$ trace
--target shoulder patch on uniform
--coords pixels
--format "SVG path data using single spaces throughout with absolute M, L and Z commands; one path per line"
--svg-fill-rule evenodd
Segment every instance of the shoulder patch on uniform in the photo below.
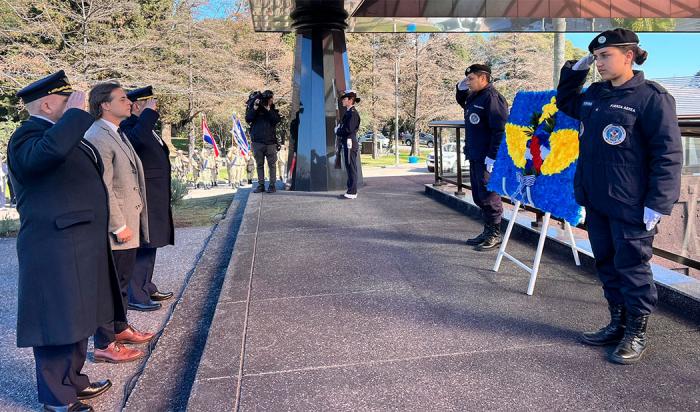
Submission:
M 656 82 L 648 80 L 645 82 L 654 90 L 658 93 L 663 94 L 667 94 L 668 92 L 665 88 Z

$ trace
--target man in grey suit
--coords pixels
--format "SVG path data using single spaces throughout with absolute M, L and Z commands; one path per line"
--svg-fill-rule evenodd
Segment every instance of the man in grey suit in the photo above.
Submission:
M 137 249 L 141 244 L 149 241 L 146 197 L 143 167 L 134 149 L 123 132 L 119 128 L 119 124 L 131 115 L 131 103 L 118 82 L 99 83 L 90 91 L 89 98 L 90 113 L 97 119 L 85 134 L 85 138 L 97 148 L 104 164 L 103 178 L 108 194 L 110 213 L 108 226 L 115 264 L 117 270 L 124 308 L 127 307 L 128 286 L 134 270 Z M 124 343 L 138 344 L 150 341 L 155 334 L 139 332 L 126 322 L 110 322 L 97 328 L 94 338 L 95 349 L 94 358 L 96 362 L 122 363 L 138 359 L 145 355 L 143 351 L 123 346 Z

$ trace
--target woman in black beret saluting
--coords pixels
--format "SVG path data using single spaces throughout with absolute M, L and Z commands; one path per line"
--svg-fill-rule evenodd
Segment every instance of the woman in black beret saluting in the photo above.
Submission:
M 574 189 L 577 202 L 586 208 L 586 223 L 599 277 L 609 306 L 611 319 L 608 325 L 597 331 L 582 334 L 582 341 L 593 346 L 618 345 L 608 358 L 614 363 L 631 364 L 640 360 L 647 346 L 647 321 L 657 302 L 657 293 L 649 263 L 653 253 L 652 246 L 657 224 L 662 215 L 671 215 L 673 206 L 679 197 L 682 160 L 682 146 L 673 97 L 657 83 L 645 79 L 642 71 L 633 70 L 633 64 L 643 65 L 648 53 L 640 48 L 638 36 L 632 31 L 620 28 L 599 33 L 588 46 L 591 54 L 577 61 L 568 61 L 562 68 L 556 104 L 560 110 L 581 121 L 580 136 L 580 153 L 574 181 Z M 603 80 L 582 91 L 590 66 L 594 62 Z

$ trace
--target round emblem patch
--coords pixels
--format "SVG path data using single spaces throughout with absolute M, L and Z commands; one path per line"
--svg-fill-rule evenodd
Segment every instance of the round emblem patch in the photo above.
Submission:
M 474 113 L 472 113 L 471 115 L 470 113 L 469 119 L 470 123 L 474 125 L 478 124 L 480 122 L 480 118 L 478 114 Z
M 598 38 L 598 42 L 601 44 L 604 44 L 606 41 L 607 40 L 605 36 L 601 36 Z
M 618 145 L 624 141 L 626 137 L 626 130 L 622 127 L 618 125 L 608 124 L 604 129 L 602 135 L 605 142 L 611 145 Z

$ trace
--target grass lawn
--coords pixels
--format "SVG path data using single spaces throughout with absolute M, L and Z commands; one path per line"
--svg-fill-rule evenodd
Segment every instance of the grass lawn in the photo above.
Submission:
M 0 237 L 15 237 L 19 230 L 20 223 L 18 219 L 2 218 L 4 219 L 0 219 Z
M 223 218 L 226 210 L 230 204 L 234 194 L 227 194 L 200 198 L 184 199 L 178 204 L 173 207 L 173 215 L 175 227 L 194 227 L 209 226 L 217 222 Z
M 375 167 L 395 166 L 395 157 L 394 153 L 382 156 L 381 155 L 376 159 L 372 159 L 372 154 L 361 154 L 361 162 L 362 166 Z M 410 151 L 410 148 L 401 147 L 399 151 L 399 164 L 408 164 L 408 159 Z M 425 148 L 421 148 L 418 165 L 425 165 L 428 154 L 433 152 L 432 149 Z

